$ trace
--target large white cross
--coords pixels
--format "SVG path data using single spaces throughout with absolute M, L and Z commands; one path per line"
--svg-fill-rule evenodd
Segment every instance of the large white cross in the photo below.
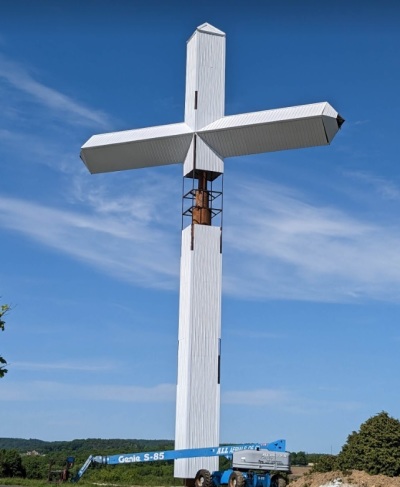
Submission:
M 224 116 L 225 80 L 225 33 L 206 23 L 197 28 L 187 44 L 185 115 L 184 122 L 174 124 L 95 135 L 82 146 L 81 157 L 91 173 L 107 172 L 179 163 L 183 163 L 183 176 L 197 182 L 191 194 L 192 204 L 189 210 L 192 218 L 191 225 L 183 229 L 181 259 L 176 420 L 175 449 L 214 446 L 219 444 L 220 385 L 221 287 L 222 269 L 221 226 L 212 226 L 212 182 L 224 172 L 224 158 L 258 153 L 325 145 L 329 144 L 343 123 L 343 119 L 327 102 L 228 116 Z M 200 468 L 217 470 L 218 458 L 184 459 L 175 461 L 175 478 L 192 479 Z

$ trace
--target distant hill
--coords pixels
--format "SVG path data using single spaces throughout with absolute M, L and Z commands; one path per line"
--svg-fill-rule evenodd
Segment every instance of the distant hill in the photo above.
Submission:
M 22 453 L 34 450 L 41 454 L 61 452 L 69 452 L 70 454 L 82 452 L 98 453 L 106 452 L 125 453 L 155 450 L 164 450 L 173 449 L 175 443 L 171 440 L 120 439 L 101 439 L 97 438 L 87 439 L 77 439 L 70 441 L 54 441 L 50 442 L 37 439 L 5 438 L 0 438 L 0 449 L 16 450 Z

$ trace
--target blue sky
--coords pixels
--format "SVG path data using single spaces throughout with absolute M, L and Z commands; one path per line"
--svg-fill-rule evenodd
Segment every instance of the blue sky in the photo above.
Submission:
M 0 222 L 1 235 L 0 300 L 14 306 L 1 337 L 0 352 L 9 361 L 9 373 L 0 383 L 1 419 L 0 436 L 60 440 L 91 437 L 112 438 L 174 438 L 182 172 L 181 165 L 91 176 L 79 158 L 80 146 L 93 134 L 183 121 L 186 42 L 198 25 L 208 22 L 227 33 L 226 114 L 327 101 L 347 120 L 331 146 L 229 159 L 225 162 L 224 195 L 224 225 L 221 441 L 228 442 L 287 440 L 288 450 L 338 453 L 349 434 L 370 416 L 384 410 L 399 418 L 400 196 L 398 129 L 400 70 L 400 7 L 396 2 L 230 1 L 210 2 L 0 1 Z

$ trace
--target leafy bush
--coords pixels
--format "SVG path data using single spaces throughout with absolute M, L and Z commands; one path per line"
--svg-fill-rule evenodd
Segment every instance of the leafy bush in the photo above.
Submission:
M 360 430 L 357 432 L 353 431 L 348 437 L 347 442 L 343 447 L 337 458 L 337 465 L 341 470 L 352 469 L 362 470 L 370 474 L 381 474 L 389 476 L 396 476 L 400 475 L 400 421 L 389 416 L 387 412 L 382 412 L 370 418 L 360 426 Z
M 22 463 L 20 454 L 15 450 L 0 450 L 0 477 L 11 477 L 9 478 L 18 477 L 25 477 L 25 471 Z
M 314 465 L 312 469 L 313 472 L 321 472 L 323 473 L 332 471 L 337 469 L 337 460 L 336 456 L 332 455 L 320 455 L 317 461 Z
M 291 465 L 306 466 L 308 463 L 307 455 L 304 451 L 300 451 L 298 452 L 291 452 L 290 455 L 290 459 Z
M 22 458 L 22 464 L 25 471 L 26 478 L 31 479 L 46 479 L 48 474 L 49 466 L 48 461 L 45 457 L 37 456 L 30 456 L 24 455 Z

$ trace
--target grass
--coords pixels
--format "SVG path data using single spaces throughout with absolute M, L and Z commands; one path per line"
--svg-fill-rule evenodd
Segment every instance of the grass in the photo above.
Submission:
M 36 480 L 20 478 L 0 478 L 0 485 L 10 486 L 33 487 L 47 487 L 63 485 L 70 487 L 76 486 L 83 487 L 95 487 L 95 484 L 90 483 L 86 482 L 79 482 L 79 484 L 73 484 L 70 482 L 66 482 L 62 484 L 54 482 L 51 483 L 46 480 Z

